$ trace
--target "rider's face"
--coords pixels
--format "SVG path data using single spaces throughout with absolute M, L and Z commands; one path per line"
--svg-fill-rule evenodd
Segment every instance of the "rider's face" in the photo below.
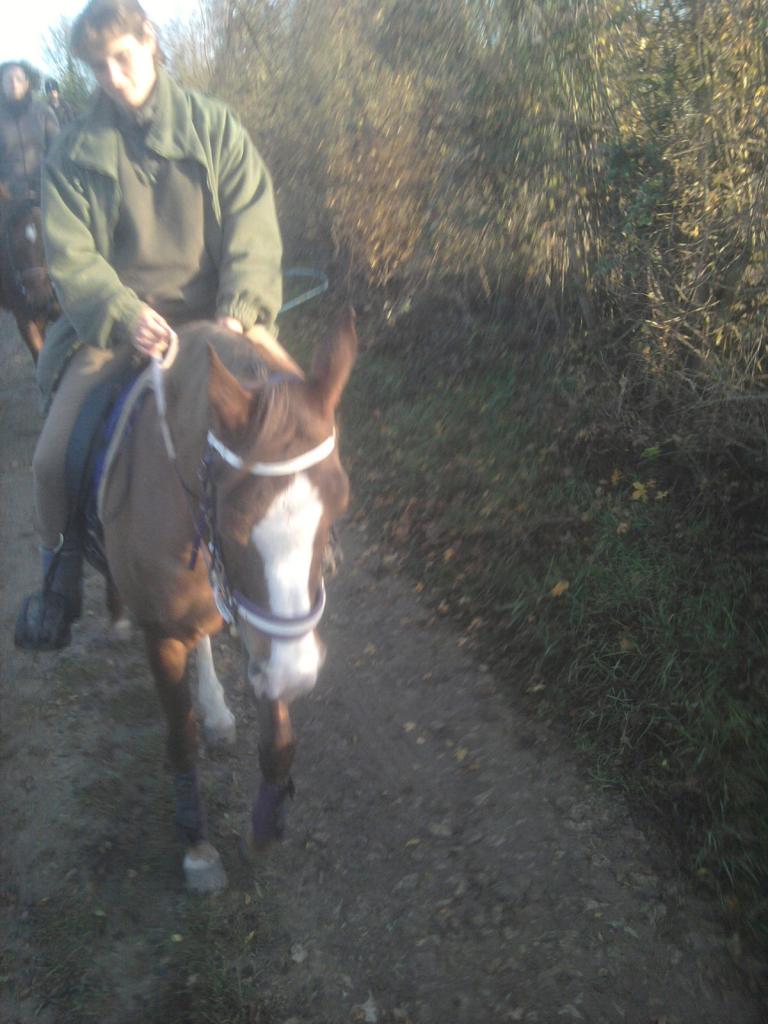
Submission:
M 102 90 L 125 108 L 136 109 L 143 105 L 153 89 L 157 75 L 155 61 L 157 47 L 156 38 L 151 27 L 147 22 L 142 39 L 127 33 L 108 42 L 100 55 L 91 59 L 91 67 Z
M 18 101 L 22 99 L 27 93 L 29 89 L 29 81 L 23 69 L 20 67 L 14 65 L 4 70 L 2 77 L 2 89 L 5 96 L 9 99 Z

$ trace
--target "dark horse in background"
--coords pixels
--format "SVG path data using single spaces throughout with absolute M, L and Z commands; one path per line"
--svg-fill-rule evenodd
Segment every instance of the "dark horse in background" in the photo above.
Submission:
M 13 198 L 4 186 L 0 184 L 0 306 L 8 310 L 14 315 L 20 333 L 35 362 L 43 346 L 46 327 L 60 315 L 60 309 L 48 274 L 43 243 L 41 210 L 37 197 Z

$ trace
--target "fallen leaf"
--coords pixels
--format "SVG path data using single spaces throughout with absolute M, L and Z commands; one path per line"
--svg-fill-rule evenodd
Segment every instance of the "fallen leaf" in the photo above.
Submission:
M 369 993 L 368 999 L 362 1005 L 354 1007 L 352 1013 L 352 1020 L 361 1024 L 377 1024 L 379 1018 L 378 1013 L 378 1008 L 372 994 Z
M 561 580 L 550 591 L 551 596 L 556 598 L 561 596 L 570 588 L 570 582 L 566 580 Z

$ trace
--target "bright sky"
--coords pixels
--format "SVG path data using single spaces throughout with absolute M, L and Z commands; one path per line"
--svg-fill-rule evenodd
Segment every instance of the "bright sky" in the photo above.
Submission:
M 58 25 L 62 18 L 73 19 L 85 6 L 88 0 L 25 0 L 17 7 L 13 2 L 14 12 L 11 17 L 6 10 L 0 37 L 0 62 L 7 60 L 26 60 L 43 72 L 47 70 L 44 55 L 50 27 Z M 199 8 L 199 0 L 145 0 L 142 4 L 149 18 L 160 28 L 174 18 L 183 18 Z

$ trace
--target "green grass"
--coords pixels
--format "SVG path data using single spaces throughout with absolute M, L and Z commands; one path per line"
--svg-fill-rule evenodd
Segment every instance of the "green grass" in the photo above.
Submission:
M 83 1024 L 110 1019 L 120 1003 L 113 986 L 125 984 L 129 996 L 135 987 L 151 993 L 151 1004 L 141 1018 L 148 1024 L 250 1024 L 254 1019 L 266 1024 L 286 1018 L 265 999 L 259 984 L 266 963 L 272 963 L 274 945 L 284 941 L 275 929 L 270 912 L 264 909 L 262 889 L 251 882 L 212 896 L 182 893 L 178 877 L 169 878 L 156 859 L 145 870 L 126 874 L 119 849 L 115 858 L 107 851 L 108 872 L 91 872 L 86 886 L 74 878 L 30 909 L 24 929 L 35 956 L 23 969 L 10 959 L 4 965 L 8 990 L 29 999 L 36 1007 L 52 1010 L 60 1024 Z
M 110 995 L 109 991 L 92 970 L 93 950 L 101 944 L 106 921 L 96 901 L 69 887 L 36 904 L 29 911 L 25 929 L 35 948 L 35 960 L 15 980 L 20 992 L 38 1005 L 41 1011 L 46 1008 L 55 1012 L 56 1020 L 64 1024 L 84 1024 L 101 1020 Z
M 750 603 L 753 594 L 764 586 L 763 574 L 726 551 L 705 557 L 699 547 L 679 538 L 671 545 L 651 515 L 639 510 L 628 533 L 618 537 L 611 517 L 601 525 L 595 557 L 585 565 L 568 594 L 568 629 L 573 641 L 566 686 L 574 701 L 574 724 L 579 736 L 600 753 L 603 771 L 608 770 L 681 834 L 693 867 L 752 900 L 766 878 L 768 766 L 768 708 L 763 667 L 768 640 L 768 627 Z M 749 914 L 754 927 L 760 927 L 764 904 Z M 658 514 L 664 524 L 674 519 L 674 510 Z M 715 522 L 701 536 L 717 534 Z
M 677 843 L 681 858 L 695 876 L 717 886 L 739 924 L 767 943 L 768 827 L 768 680 L 765 667 L 768 631 L 762 600 L 768 578 L 768 553 L 764 543 L 746 556 L 738 552 L 739 533 L 716 493 L 717 476 L 703 493 L 675 463 L 664 445 L 615 437 L 598 451 L 589 425 L 593 414 L 581 374 L 553 365 L 546 352 L 517 356 L 489 337 L 486 362 L 474 362 L 463 374 L 443 370 L 435 340 L 411 337 L 373 346 L 362 354 L 343 401 L 343 454 L 353 482 L 353 513 L 367 516 L 384 546 L 401 552 L 405 565 L 440 612 L 452 614 L 468 645 L 491 663 L 532 712 L 560 723 L 589 757 L 595 779 L 624 790 Z
M 255 1019 L 267 1024 L 274 1018 L 259 994 L 259 948 L 269 934 L 258 902 L 240 891 L 231 890 L 211 898 L 191 897 L 186 900 L 178 934 L 168 937 L 163 953 L 169 981 L 151 1019 L 159 1024 L 213 1024 L 220 1021 L 229 1024 L 248 1024 Z
M 31 910 L 27 928 L 36 951 L 35 961 L 23 975 L 14 970 L 16 987 L 41 1008 L 52 1008 L 61 1024 L 108 1020 L 116 1005 L 110 969 L 99 962 L 99 951 L 114 949 L 112 956 L 121 955 L 126 978 L 152 978 L 152 1007 L 143 1018 L 149 1024 L 249 1024 L 258 1009 L 258 1019 L 266 1024 L 272 1019 L 259 997 L 256 952 L 262 939 L 261 911 L 257 900 L 245 904 L 243 891 L 223 893 L 215 897 L 176 896 L 172 931 L 153 926 L 151 909 L 142 911 L 141 933 L 143 940 L 136 950 L 121 945 L 111 922 L 129 919 L 137 898 L 136 884 L 125 885 L 121 895 L 109 893 L 109 904 L 99 899 L 99 889 L 85 894 L 70 885 Z M 170 898 L 154 894 L 153 906 L 160 907 Z

